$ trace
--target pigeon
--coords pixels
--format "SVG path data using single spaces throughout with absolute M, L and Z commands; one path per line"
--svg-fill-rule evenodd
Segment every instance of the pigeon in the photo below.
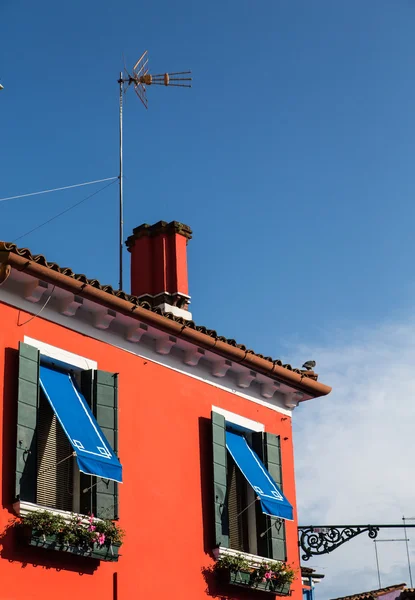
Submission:
M 308 370 L 312 370 L 316 365 L 316 361 L 312 360 L 308 360 L 310 361 L 306 361 L 302 366 L 302 368 Z

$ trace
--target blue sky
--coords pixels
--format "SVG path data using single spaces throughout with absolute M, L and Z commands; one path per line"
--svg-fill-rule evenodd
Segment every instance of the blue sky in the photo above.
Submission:
M 395 380 L 385 382 L 376 376 L 391 369 L 406 375 L 399 399 L 412 389 L 414 276 L 415 156 L 415 4 L 409 0 L 270 0 L 147 2 L 73 1 L 69 3 L 0 0 L 0 80 L 6 89 L 0 94 L 0 198 L 118 175 L 118 75 L 124 59 L 130 68 L 147 48 L 153 72 L 193 69 L 192 90 L 150 88 L 147 112 L 130 89 L 125 105 L 125 237 L 140 223 L 175 219 L 191 225 L 195 235 L 189 246 L 189 275 L 194 319 L 259 351 L 295 363 L 315 357 L 322 381 L 335 386 L 328 405 L 321 401 L 299 409 L 298 450 L 300 505 L 303 516 L 350 520 L 350 500 L 342 510 L 332 493 L 331 478 L 350 443 L 349 430 L 343 431 L 343 445 L 326 465 L 329 432 L 338 446 L 340 426 L 354 405 L 354 425 L 369 424 L 374 411 L 381 441 L 389 435 L 390 408 L 376 403 L 386 395 L 394 402 Z M 70 213 L 18 242 L 55 262 L 117 286 L 118 195 L 116 183 Z M 1 203 L 0 239 L 11 240 L 96 190 L 98 186 Z M 407 449 L 396 428 L 395 462 L 378 464 L 376 455 L 353 482 L 363 510 L 355 520 L 370 519 L 373 487 L 382 486 Z M 388 513 L 388 502 L 380 507 L 385 520 L 400 519 L 402 511 L 410 511 L 413 493 L 402 489 L 400 476 L 396 488 L 402 496 Z M 328 513 L 317 514 L 309 498 L 324 492 Z M 373 563 L 372 549 L 362 549 L 355 573 Z M 341 563 L 330 563 L 332 585 L 340 581 Z M 356 446 L 353 465 L 369 455 L 368 448 Z M 348 578 L 332 594 L 354 592 Z M 354 576 L 355 585 L 376 587 L 375 573 L 370 582 Z M 377 480 L 361 494 L 367 471 Z M 310 481 L 309 472 L 318 463 L 322 468 Z M 405 397 L 405 410 L 410 411 L 410 394 Z M 392 352 L 384 352 L 393 336 Z M 360 369 L 369 364 L 362 382 Z M 360 414 L 367 400 L 370 410 Z
M 0 167 L 0 197 L 118 175 L 118 90 L 116 80 L 124 58 L 129 67 L 148 48 L 153 71 L 193 69 L 193 90 L 155 88 L 148 91 L 150 109 L 146 112 L 130 89 L 125 108 L 125 233 L 143 222 L 178 219 L 190 225 L 195 233 L 189 248 L 190 285 L 195 319 L 264 353 L 290 360 L 287 341 L 318 343 L 341 325 L 372 322 L 409 309 L 413 303 L 412 269 L 415 172 L 414 49 L 413 24 L 415 5 L 408 1 L 375 0 L 339 2 L 330 0 L 250 1 L 150 3 L 95 1 L 65 3 L 2 0 L 0 11 L 2 25 L 0 78 L 5 88 L 0 97 L 1 162 Z M 19 242 L 59 263 L 108 283 L 117 284 L 117 183 L 65 216 Z M 10 240 L 97 189 L 81 189 L 3 203 L 0 238 Z

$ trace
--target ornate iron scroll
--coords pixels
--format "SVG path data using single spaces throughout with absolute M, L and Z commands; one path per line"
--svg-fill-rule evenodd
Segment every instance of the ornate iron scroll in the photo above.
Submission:
M 381 526 L 369 525 L 363 525 L 361 526 L 311 526 L 303 527 L 299 526 L 299 546 L 303 551 L 302 560 L 307 561 L 312 556 L 327 554 L 331 552 L 346 542 L 363 533 L 368 532 L 368 537 L 374 540 L 377 536 Z

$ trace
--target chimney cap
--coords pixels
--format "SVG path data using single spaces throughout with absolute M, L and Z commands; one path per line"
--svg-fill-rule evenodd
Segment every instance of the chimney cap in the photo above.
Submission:
M 154 237 L 158 235 L 165 234 L 171 235 L 172 234 L 178 234 L 183 236 L 189 241 L 192 237 L 192 229 L 187 225 L 177 221 L 172 221 L 168 223 L 165 221 L 160 221 L 152 225 L 145 223 L 135 228 L 132 235 L 127 238 L 126 245 L 129 251 L 133 247 L 135 241 L 143 237 Z

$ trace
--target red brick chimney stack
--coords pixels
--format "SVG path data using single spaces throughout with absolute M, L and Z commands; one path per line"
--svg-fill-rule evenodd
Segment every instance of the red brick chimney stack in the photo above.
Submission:
M 187 244 L 193 235 L 191 229 L 186 225 L 176 221 L 169 222 L 161 221 L 153 225 L 143 224 L 133 230 L 133 234 L 128 238 L 126 244 L 131 256 L 131 294 L 150 303 L 154 307 L 160 307 L 166 312 L 171 312 L 177 316 L 181 316 L 190 320 L 192 315 L 188 310 L 190 299 L 188 293 Z

